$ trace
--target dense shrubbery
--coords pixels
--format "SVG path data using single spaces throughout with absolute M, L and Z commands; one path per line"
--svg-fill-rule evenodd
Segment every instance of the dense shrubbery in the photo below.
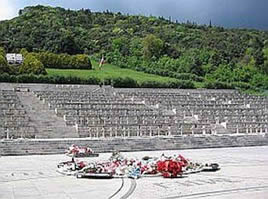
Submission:
M 15 82 L 18 80 L 13 81 L 12 78 L 12 76 L 7 73 L 0 73 L 0 82 Z
M 43 64 L 45 68 L 49 68 L 68 69 L 92 69 L 92 67 L 90 59 L 88 55 L 82 54 L 75 55 L 63 54 L 57 54 L 49 52 L 39 52 L 29 53 L 25 48 L 21 48 L 20 52 L 25 58 L 29 55 L 33 56 L 37 59 Z
M 6 73 L 10 75 L 27 74 L 34 74 L 36 75 L 43 74 L 43 75 L 47 74 L 43 64 L 32 54 L 34 53 L 28 53 L 27 50 L 23 49 L 20 51 L 23 53 L 24 59 L 23 64 L 18 66 L 16 65 L 9 65 L 7 62 L 6 58 L 6 54 L 3 48 L 0 48 L 0 74 L 2 73 Z
M 6 53 L 4 49 L 5 48 L 0 47 L 0 56 L 1 56 L 5 57 Z
M 92 67 L 90 59 L 88 55 L 81 54 L 77 55 L 60 54 L 56 54 L 47 52 L 34 53 L 30 53 L 24 48 L 21 49 L 20 52 L 23 56 L 24 60 L 22 65 L 18 66 L 9 65 L 7 62 L 6 58 L 6 54 L 3 48 L 0 48 L 0 73 L 7 73 L 11 75 L 28 74 L 34 74 L 36 75 L 43 74 L 43 75 L 47 74 L 45 67 L 48 68 L 71 69 L 92 69 Z
M 97 78 L 93 77 L 90 77 L 86 79 L 79 78 L 79 77 L 70 76 L 64 77 L 66 76 L 52 76 L 42 75 L 26 74 L 14 75 L 10 75 L 6 73 L 2 73 L 4 74 L 0 74 L 0 82 L 5 82 L 24 83 L 42 83 L 61 84 L 95 84 L 93 85 L 100 84 L 101 82 L 101 80 Z
M 256 88 L 248 83 L 242 82 L 232 82 L 231 85 L 233 88 L 243 90 L 256 89 Z
M 8 74 L 9 71 L 8 64 L 4 56 L 0 55 L 0 73 L 4 73 L 7 72 Z
M 255 90 L 258 88 L 248 83 L 242 82 L 230 82 L 230 83 L 218 81 L 216 80 L 209 80 L 204 83 L 204 87 L 208 89 L 231 89 L 248 90 Z
M 9 69 L 8 64 L 6 60 L 5 55 L 6 54 L 3 48 L 0 48 L 0 74 L 3 73 L 9 73 L 10 70 Z
M 137 81 L 131 78 L 127 77 L 128 78 L 124 78 L 118 77 L 120 78 L 115 78 L 111 80 L 111 85 L 113 85 L 115 87 L 129 88 L 133 88 L 138 87 L 138 85 Z
M 38 53 L 33 53 L 33 55 L 43 63 L 46 68 L 50 68 L 67 69 L 92 69 L 92 67 L 90 59 L 88 55 L 82 54 L 75 55 L 61 54 L 56 54 L 48 52 L 42 52 Z
M 142 82 L 140 85 L 140 87 L 145 88 L 174 88 L 187 89 L 191 89 L 195 88 L 195 86 L 193 82 L 191 81 L 178 80 L 176 81 L 160 82 L 148 81 Z
M 224 82 L 216 81 L 207 81 L 206 83 L 205 81 L 204 87 L 208 89 L 234 89 L 234 86 L 232 84 Z
M 263 89 L 268 90 L 268 76 L 266 75 L 261 74 L 258 74 L 254 75 L 251 79 L 250 84 L 255 87 Z
M 33 74 L 37 75 L 42 74 L 44 75 L 48 73 L 46 71 L 44 67 L 44 66 L 35 56 L 30 53 L 28 53 L 24 58 L 23 64 L 20 66 L 19 67 L 19 73 L 22 74 Z
M 195 75 L 196 74 L 186 73 L 174 73 L 170 75 L 171 77 L 182 80 L 190 80 L 200 82 L 201 82 L 205 79 L 203 77 Z

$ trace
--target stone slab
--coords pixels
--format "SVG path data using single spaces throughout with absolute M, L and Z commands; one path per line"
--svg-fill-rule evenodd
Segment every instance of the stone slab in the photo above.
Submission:
M 162 154 L 171 155 L 179 153 L 190 159 L 203 162 L 218 162 L 221 167 L 221 171 L 210 173 L 202 173 L 189 175 L 182 178 L 170 179 L 165 179 L 161 177 L 141 178 L 135 181 L 127 178 L 106 180 L 78 179 L 71 176 L 63 176 L 56 172 L 56 166 L 58 162 L 70 159 L 64 155 L 44 155 L 22 156 L 2 156 L 0 159 L 0 199 L 13 198 L 13 199 L 30 198 L 40 198 L 44 199 L 57 198 L 79 199 L 88 198 L 97 198 L 99 199 L 113 197 L 111 198 L 154 199 L 165 199 L 185 198 L 190 199 L 197 198 L 218 199 L 239 198 L 262 199 L 267 197 L 268 191 L 268 145 L 261 147 L 221 148 L 188 150 L 178 151 L 155 151 L 127 152 L 123 153 L 124 156 L 140 158 L 146 155 L 158 156 Z M 112 153 L 101 153 L 99 157 L 90 160 L 106 160 Z

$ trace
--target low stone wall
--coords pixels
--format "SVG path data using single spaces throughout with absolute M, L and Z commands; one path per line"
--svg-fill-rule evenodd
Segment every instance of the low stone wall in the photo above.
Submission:
M 142 138 L 137 138 L 121 139 L 117 138 L 111 139 L 64 139 L 24 140 L 5 140 L 0 141 L 0 155 L 19 155 L 42 154 L 58 154 L 63 153 L 70 145 L 74 144 L 82 146 L 87 146 L 91 147 L 94 151 L 99 152 L 111 152 L 115 150 L 124 151 L 139 151 L 162 150 L 175 150 L 190 149 L 211 148 L 234 147 L 257 146 L 263 146 L 268 145 L 268 134 L 264 134 L 262 135 L 243 135 L 231 136 L 227 135 L 219 136 L 205 136 L 199 137 L 193 136 L 171 137 Z

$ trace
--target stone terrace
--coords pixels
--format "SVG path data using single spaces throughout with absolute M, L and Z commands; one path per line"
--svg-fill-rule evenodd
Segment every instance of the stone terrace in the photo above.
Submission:
M 156 89 L 117 89 L 107 86 L 101 87 L 93 85 L 68 85 L 28 84 L 0 84 L 0 138 L 97 138 L 107 138 L 150 137 L 172 137 L 188 135 L 222 135 L 230 134 L 234 135 L 255 134 L 263 134 L 268 133 L 268 97 L 253 96 L 242 94 L 234 90 L 204 90 Z
M 20 101 L 17 95 L 14 91 L 10 90 L 0 90 L 0 138 L 19 138 L 21 137 L 34 138 L 36 133 L 36 129 L 32 126 L 30 124 L 30 118 Z

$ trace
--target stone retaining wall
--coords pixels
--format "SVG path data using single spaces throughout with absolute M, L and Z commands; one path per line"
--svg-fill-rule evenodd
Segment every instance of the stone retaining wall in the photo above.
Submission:
M 64 153 L 65 150 L 72 144 L 83 146 L 87 146 L 91 147 L 94 151 L 99 152 L 111 152 L 115 150 L 124 151 L 139 151 L 162 150 L 173 150 L 190 149 L 211 148 L 234 147 L 257 146 L 263 146 L 268 145 L 268 134 L 264 134 L 262 135 L 246 135 L 230 136 L 226 135 L 220 136 L 205 136 L 199 137 L 193 136 L 173 137 L 141 138 L 121 139 L 117 138 L 111 139 L 65 139 L 23 140 L 10 140 L 0 141 L 0 155 L 12 155 L 57 154 Z

